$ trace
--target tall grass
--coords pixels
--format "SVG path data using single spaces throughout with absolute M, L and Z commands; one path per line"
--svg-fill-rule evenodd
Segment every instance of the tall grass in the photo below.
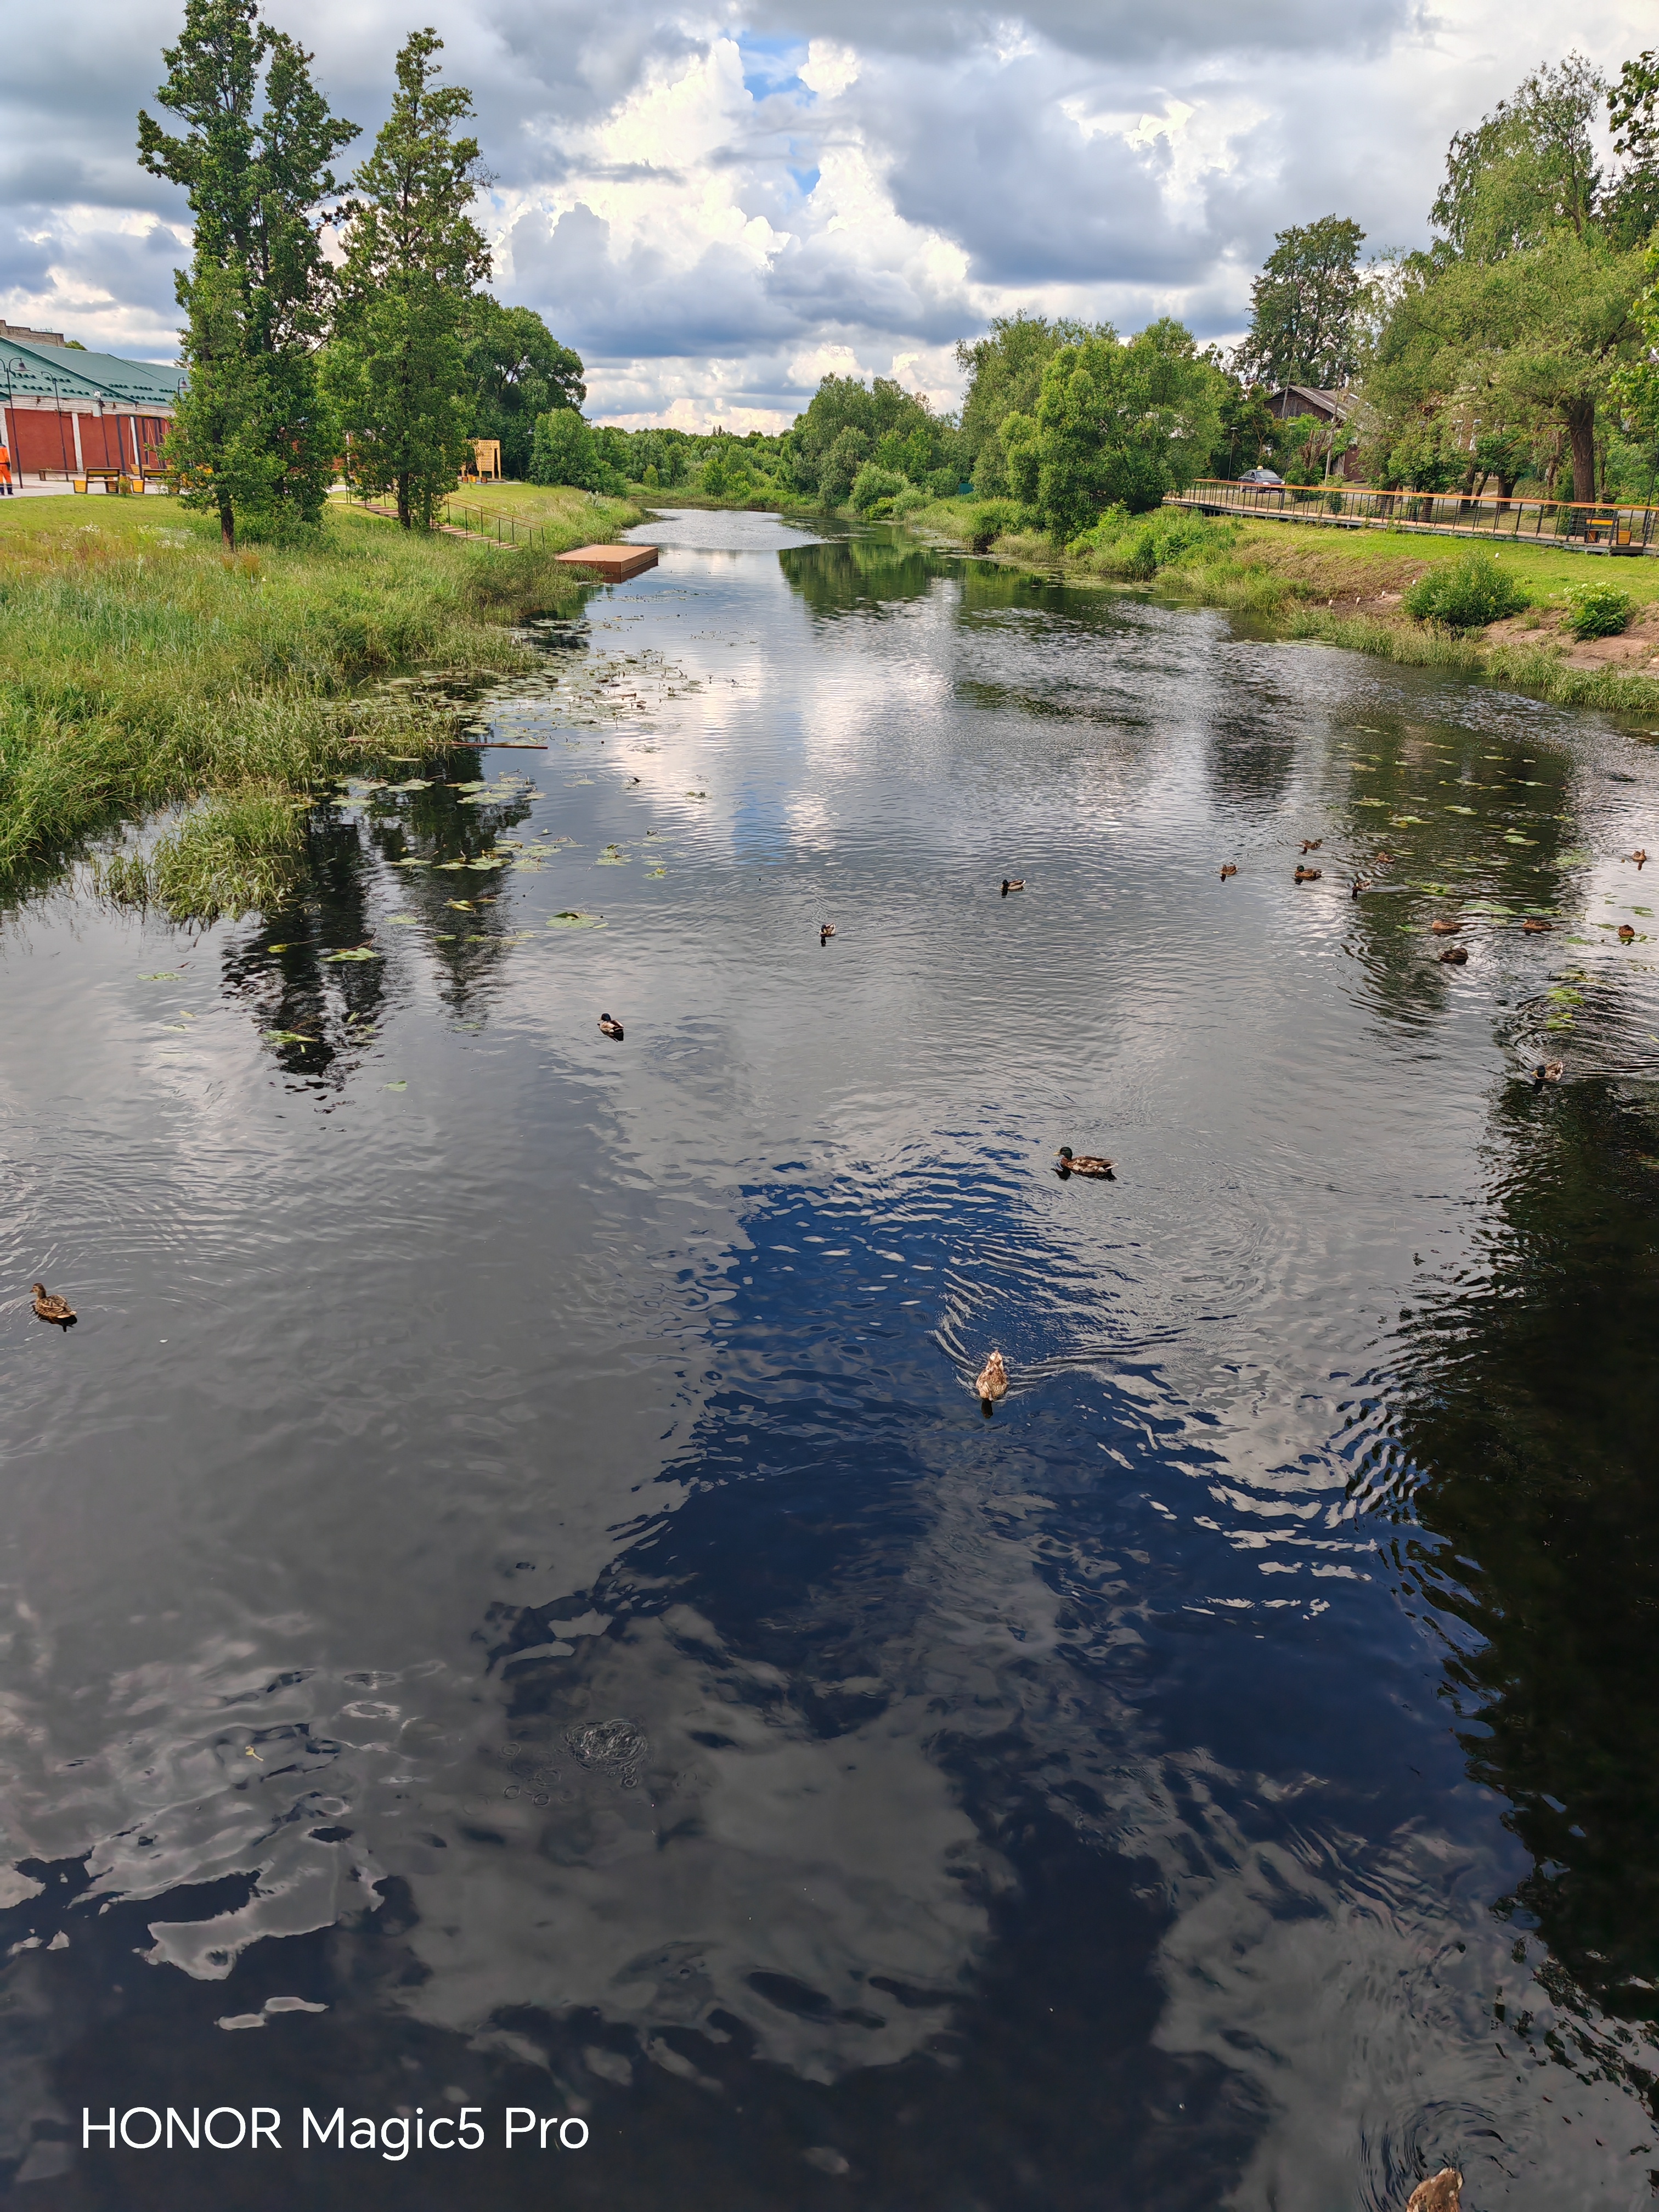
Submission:
M 0 533 L 0 881 L 35 866 L 120 814 L 215 792 L 296 792 L 340 767 L 452 738 L 455 716 L 430 700 L 365 690 L 395 671 L 437 670 L 450 675 L 512 671 L 531 658 L 506 625 L 537 613 L 574 605 L 583 587 L 545 551 L 495 552 L 441 538 L 419 538 L 353 513 L 333 513 L 313 544 L 223 556 L 207 523 L 155 502 L 111 502 L 87 523 L 88 504 L 54 501 L 47 520 L 8 510 Z

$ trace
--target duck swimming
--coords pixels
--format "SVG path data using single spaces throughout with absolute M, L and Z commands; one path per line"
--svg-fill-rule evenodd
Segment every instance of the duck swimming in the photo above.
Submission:
M 1238 873 L 1237 864 L 1224 864 L 1220 867 L 1219 875 L 1221 880 L 1224 881 Z
M 1025 878 L 1003 878 L 1001 884 L 1001 895 L 1006 897 L 1011 891 L 1023 890 L 1025 887 Z
M 1063 1180 L 1073 1174 L 1093 1179 L 1115 1179 L 1114 1161 L 1100 1156 L 1088 1155 L 1075 1155 L 1069 1146 L 1062 1146 L 1058 1151 L 1056 1171 Z
M 1637 933 L 1632 925 L 1627 923 L 1620 927 L 1617 933 L 1619 939 L 1623 943 L 1627 944 L 1634 940 Z
M 1407 2212 L 1460 2212 L 1462 2175 L 1458 2171 L 1447 2167 L 1418 2185 L 1408 2201 Z
M 1298 864 L 1294 872 L 1294 881 L 1298 884 L 1321 879 L 1322 872 L 1320 869 L 1309 869 Z
M 820 945 L 826 943 L 836 934 L 835 924 L 824 923 L 820 926 Z
M 1301 844 L 1301 851 L 1304 855 L 1321 848 L 1322 845 L 1322 838 L 1311 840 L 1302 840 Z
M 78 1320 L 76 1311 L 61 1295 L 48 1292 L 44 1285 L 38 1282 L 31 1285 L 33 1310 L 37 1316 L 66 1329 Z
M 1007 1395 L 1010 1382 L 1000 1350 L 993 1350 L 975 1379 L 975 1388 L 983 1405 L 988 1407 Z
M 1565 1073 L 1565 1064 L 1559 1060 L 1539 1064 L 1534 1069 L 1532 1079 L 1535 1088 L 1541 1089 L 1546 1084 L 1559 1084 Z
M 1454 934 L 1461 931 L 1466 925 L 1462 920 L 1435 919 L 1430 925 L 1431 933 L 1441 935 Z
M 606 1012 L 599 1018 L 598 1025 L 605 1036 L 617 1041 L 622 1041 L 624 1036 L 623 1025 Z
M 1538 933 L 1548 932 L 1553 929 L 1553 923 L 1547 919 L 1530 917 L 1523 919 L 1522 925 L 1523 933 Z
M 1468 947 L 1459 945 L 1447 946 L 1437 957 L 1442 964 L 1466 964 L 1469 957 Z

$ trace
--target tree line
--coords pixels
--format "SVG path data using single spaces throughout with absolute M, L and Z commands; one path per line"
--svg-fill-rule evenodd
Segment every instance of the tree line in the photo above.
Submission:
M 166 452 L 186 502 L 216 512 L 227 546 L 240 529 L 277 539 L 317 525 L 329 486 L 341 474 L 363 494 L 392 494 L 404 526 L 429 526 L 437 499 L 454 488 L 477 436 L 499 438 L 507 473 L 528 471 L 538 422 L 553 411 L 576 414 L 586 397 L 582 361 L 529 308 L 502 306 L 482 289 L 492 272 L 489 246 L 468 210 L 485 177 L 477 142 L 459 129 L 472 111 L 468 91 L 441 82 L 441 41 L 430 28 L 410 33 L 396 58 L 396 96 L 372 149 L 343 185 L 332 167 L 359 127 L 333 113 L 310 73 L 313 55 L 260 18 L 257 0 L 188 0 L 180 41 L 162 52 L 167 75 L 156 100 L 184 127 L 175 134 L 141 111 L 137 150 L 144 168 L 183 187 L 194 220 L 191 267 L 177 275 L 185 378 Z

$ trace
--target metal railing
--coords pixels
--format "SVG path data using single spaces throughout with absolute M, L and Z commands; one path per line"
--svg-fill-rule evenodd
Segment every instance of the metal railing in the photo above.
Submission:
M 513 516 L 468 502 L 446 498 L 443 502 L 443 519 L 451 527 L 504 544 L 522 545 L 532 550 L 546 538 L 544 526 L 524 522 Z
M 1659 506 L 1480 496 L 1456 492 L 1385 490 L 1336 484 L 1270 486 L 1219 479 L 1200 479 L 1182 493 L 1167 495 L 1164 503 L 1216 515 L 1249 514 L 1264 519 L 1352 528 L 1375 528 L 1552 544 L 1565 550 L 1625 556 L 1659 555 Z

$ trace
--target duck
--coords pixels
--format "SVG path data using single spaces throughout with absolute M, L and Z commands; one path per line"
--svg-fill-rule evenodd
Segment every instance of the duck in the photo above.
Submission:
M 988 1407 L 1006 1395 L 1009 1387 L 1009 1379 L 1001 1352 L 994 1348 L 975 1379 L 975 1388 L 982 1403 Z
M 1394 865 L 1394 856 L 1385 851 L 1381 851 L 1374 856 L 1372 865 L 1377 867 L 1388 867 Z
M 825 944 L 836 934 L 836 926 L 827 922 L 820 925 L 820 945 Z
M 1648 857 L 1644 848 L 1638 848 L 1629 855 L 1629 859 L 1636 865 L 1639 872 L 1644 866 Z
M 1442 964 L 1466 964 L 1469 957 L 1468 948 L 1460 944 L 1447 946 L 1437 957 Z
M 1236 875 L 1238 872 L 1237 864 L 1224 864 L 1219 870 L 1220 879 L 1224 881 Z
M 1430 924 L 1431 933 L 1440 935 L 1455 934 L 1463 929 L 1466 925 L 1462 920 L 1437 918 Z
M 604 1035 L 616 1041 L 623 1041 L 624 1035 L 623 1025 L 605 1012 L 599 1018 L 598 1025 Z
M 1435 2175 L 1420 2182 L 1413 2191 L 1407 2203 L 1407 2212 L 1460 2212 L 1462 2177 L 1460 2172 L 1446 2166 Z
M 1301 842 L 1301 851 L 1304 855 L 1321 848 L 1322 845 L 1322 838 L 1311 840 L 1304 839 Z
M 76 1322 L 78 1316 L 63 1296 L 48 1291 L 43 1284 L 37 1282 L 31 1285 L 33 1311 L 38 1317 L 55 1324 L 64 1329 Z
M 1533 917 L 1523 918 L 1522 925 L 1523 933 L 1540 933 L 1552 931 L 1553 925 L 1548 919 Z
M 1294 872 L 1294 881 L 1298 884 L 1321 879 L 1322 872 L 1320 869 L 1309 869 L 1298 864 Z
M 1370 880 L 1356 877 L 1353 881 L 1351 890 L 1351 898 L 1357 901 L 1371 887 Z
M 1561 1060 L 1540 1063 L 1534 1068 L 1532 1079 L 1535 1088 L 1541 1089 L 1546 1084 L 1559 1084 L 1562 1079 L 1565 1071 L 1565 1065 Z
M 1069 1146 L 1062 1146 L 1058 1151 L 1056 1172 L 1064 1179 L 1073 1174 L 1093 1179 L 1115 1179 L 1113 1159 L 1089 1154 L 1075 1155 Z
M 1627 944 L 1634 940 L 1637 933 L 1632 925 L 1628 923 L 1620 926 L 1617 933 L 1619 939 L 1623 943 Z
M 1006 897 L 1011 891 L 1023 890 L 1025 887 L 1025 878 L 1003 878 L 1001 884 L 1001 895 Z

